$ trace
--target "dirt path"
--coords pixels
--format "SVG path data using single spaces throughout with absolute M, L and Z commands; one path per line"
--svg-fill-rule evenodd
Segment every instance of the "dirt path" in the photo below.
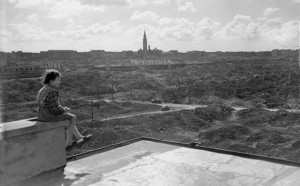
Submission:
M 190 110 L 188 109 L 179 109 L 175 110 L 161 111 L 151 111 L 140 113 L 126 115 L 113 117 L 102 119 L 99 121 L 106 121 L 114 119 L 126 118 L 139 116 L 143 115 L 158 114 L 163 114 L 167 113 L 180 111 L 185 110 Z
M 125 118 L 138 116 L 142 115 L 157 114 L 162 114 L 167 113 L 180 111 L 185 110 L 193 110 L 197 107 L 206 107 L 206 105 L 202 106 L 203 105 L 197 105 L 179 104 L 159 104 L 147 102 L 135 101 L 129 101 L 132 102 L 142 104 L 150 104 L 159 105 L 161 106 L 166 105 L 170 106 L 170 110 L 166 111 L 160 111 L 162 110 L 156 111 L 150 111 L 139 113 L 132 114 L 126 115 L 118 116 L 102 119 L 101 120 L 101 121 L 105 121 L 113 119 Z M 122 102 L 128 102 L 126 101 L 118 100 L 114 100 L 104 99 L 104 101 L 109 102 L 113 101 Z M 94 102 L 97 102 L 97 100 L 94 100 Z
M 209 105 L 203 105 L 187 104 L 177 104 L 169 103 L 163 104 L 164 103 L 160 104 L 156 104 L 157 105 L 164 106 L 162 105 L 167 105 L 171 107 L 171 109 L 179 109 L 192 110 L 198 107 L 206 107 Z M 293 112 L 300 113 L 300 109 L 284 109 L 289 112 Z M 143 104 L 155 104 L 155 103 L 146 102 L 136 101 L 132 101 L 131 99 L 131 103 L 132 102 Z M 245 109 L 249 109 L 245 107 L 231 107 L 237 111 Z M 275 111 L 282 110 L 280 109 L 274 109 L 262 108 L 269 111 L 277 112 Z M 122 102 L 126 102 L 127 101 L 115 100 L 114 101 Z M 113 100 L 110 100 L 106 99 L 105 101 L 109 102 Z
M 159 105 L 161 106 L 166 105 L 170 106 L 170 110 L 166 111 L 151 111 L 140 113 L 126 115 L 113 117 L 100 120 L 103 121 L 110 120 L 112 119 L 125 118 L 143 115 L 156 114 L 161 114 L 170 112 L 174 112 L 184 110 L 193 110 L 198 107 L 206 107 L 209 105 L 199 105 L 181 104 L 175 104 L 171 103 L 165 104 L 159 104 L 147 102 L 135 101 L 130 101 L 133 102 L 143 104 L 152 104 Z M 231 118 L 229 118 L 229 121 L 232 122 L 237 119 L 236 112 L 243 109 L 248 109 L 244 107 L 233 107 L 235 110 Z M 287 109 L 288 112 L 295 112 L 300 113 L 300 109 Z M 119 102 L 126 102 L 128 101 L 117 100 L 113 100 L 105 99 L 106 102 L 116 101 Z M 264 109 L 271 111 L 277 111 L 281 109 L 279 109 Z

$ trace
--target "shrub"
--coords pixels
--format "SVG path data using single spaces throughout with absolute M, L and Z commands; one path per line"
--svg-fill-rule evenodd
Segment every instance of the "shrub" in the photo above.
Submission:
M 259 133 L 255 133 L 249 136 L 246 141 L 252 143 L 261 141 L 269 137 L 268 136 L 265 132 L 257 132 Z
M 298 140 L 296 141 L 293 143 L 292 143 L 291 147 L 294 149 L 292 150 L 296 149 L 300 149 L 300 141 Z
M 233 110 L 235 110 L 230 107 L 222 106 L 211 105 L 205 108 L 199 107 L 195 108 L 195 110 L 194 111 L 197 116 L 207 121 L 219 120 L 223 120 L 230 116 Z
M 217 128 L 218 129 L 214 129 L 200 133 L 199 136 L 200 137 L 205 140 L 209 140 L 213 142 L 213 143 L 217 143 L 226 140 L 236 140 L 244 135 L 249 135 L 251 132 L 248 128 L 240 126 L 234 125 L 233 126 Z
M 229 150 L 245 153 L 254 154 L 256 153 L 256 149 L 245 144 L 241 144 L 238 143 L 230 145 L 228 147 Z
M 268 142 L 275 144 L 279 144 L 284 143 L 290 140 L 289 138 L 281 135 L 277 133 L 271 133 L 270 135 L 269 133 Z

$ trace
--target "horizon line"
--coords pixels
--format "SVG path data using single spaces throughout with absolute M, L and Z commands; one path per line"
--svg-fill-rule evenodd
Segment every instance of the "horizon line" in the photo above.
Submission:
M 110 52 L 126 52 L 130 51 L 135 52 L 137 52 L 141 49 L 134 51 L 136 50 L 130 50 L 114 51 L 110 51 L 102 49 L 92 49 L 88 51 L 79 51 L 71 49 L 50 49 L 46 50 L 42 50 L 38 52 L 26 51 L 19 50 L 5 51 L 0 50 L 0 52 L 9 53 L 17 52 L 32 53 L 36 53 L 52 51 L 66 51 L 83 52 L 99 51 Z M 213 51 L 197 50 L 193 50 L 185 51 L 185 52 L 174 49 L 166 51 L 162 50 L 160 51 L 165 52 L 176 51 L 179 53 L 184 53 L 197 51 L 202 52 L 267 52 L 275 50 L 300 50 L 300 48 L 292 49 L 293 48 L 282 49 L 284 48 L 278 49 L 280 48 L 274 48 L 276 49 L 266 50 L 261 50 L 257 51 L 249 50 L 237 50 L 225 51 L 219 50 Z

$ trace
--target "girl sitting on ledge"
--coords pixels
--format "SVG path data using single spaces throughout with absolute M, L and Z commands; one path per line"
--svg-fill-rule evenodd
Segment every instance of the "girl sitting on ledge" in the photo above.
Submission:
M 70 124 L 67 131 L 66 150 L 73 146 L 82 144 L 93 136 L 90 134 L 85 136 L 81 135 L 77 128 L 75 124 L 76 120 L 76 116 L 70 113 L 70 108 L 66 107 L 62 107 L 59 102 L 59 98 L 58 89 L 60 85 L 61 81 L 61 73 L 56 70 L 47 70 L 43 78 L 43 82 L 44 86 L 39 90 L 37 97 L 38 106 L 37 117 L 37 121 L 50 122 L 54 122 L 66 120 L 70 120 Z M 72 141 L 73 133 L 77 139 L 76 141 Z

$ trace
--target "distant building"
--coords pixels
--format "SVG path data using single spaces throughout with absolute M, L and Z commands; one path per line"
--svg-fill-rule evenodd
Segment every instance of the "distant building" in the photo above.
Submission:
M 40 55 L 42 59 L 56 60 L 60 59 L 58 60 L 68 60 L 73 59 L 77 57 L 77 51 L 71 50 L 49 50 L 47 51 L 42 51 L 41 50 Z
M 280 49 L 275 49 L 271 51 L 271 55 L 273 59 L 285 59 L 291 61 L 299 61 L 299 49 L 294 50 L 288 49 L 284 49 L 278 50 Z
M 40 77 L 45 69 L 55 69 L 60 70 L 62 69 L 62 65 L 61 62 L 31 62 L 25 65 L 20 65 L 0 66 L 0 77 L 4 79 L 12 79 L 23 78 Z
M 277 49 L 273 50 L 272 49 L 271 55 L 272 53 L 272 57 L 277 57 L 281 56 L 281 51 Z
M 176 54 L 178 53 L 178 50 L 170 50 L 169 53 Z
M 138 66 L 142 66 L 157 65 L 167 65 L 176 64 L 170 59 L 132 59 L 131 62 L 133 65 Z
M 284 49 L 278 50 L 280 49 L 275 49 L 271 51 L 272 57 L 294 57 L 298 56 L 299 50 Z
M 0 66 L 3 66 L 7 65 L 8 55 L 8 54 L 4 52 L 0 52 Z
M 91 50 L 90 53 L 91 53 L 91 57 L 94 58 L 102 58 L 104 56 L 105 52 L 105 50 Z
M 257 52 L 256 55 L 260 57 L 266 57 L 267 58 L 272 56 L 272 52 L 268 51 L 259 51 L 261 52 Z

